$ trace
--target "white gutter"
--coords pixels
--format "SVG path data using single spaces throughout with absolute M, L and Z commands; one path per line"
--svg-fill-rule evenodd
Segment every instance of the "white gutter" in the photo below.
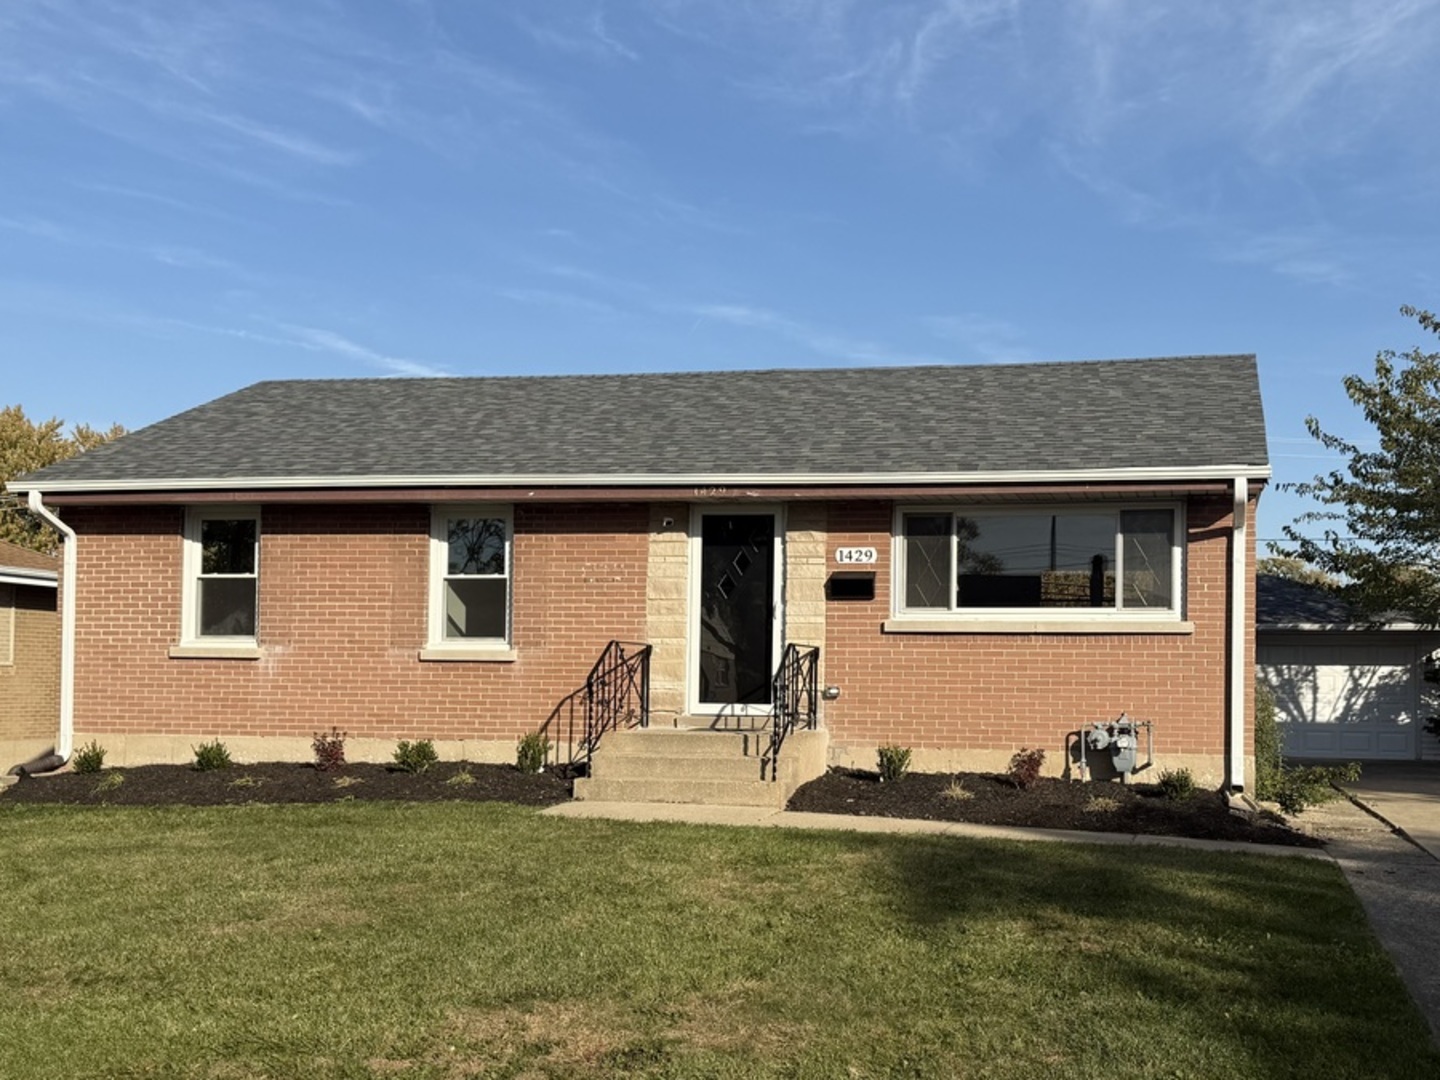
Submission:
M 42 588 L 57 588 L 57 576 L 55 572 L 47 571 L 31 571 L 21 568 L 0 567 L 0 584 L 21 585 Z
M 1245 742 L 1246 670 L 1244 661 L 1250 628 L 1245 617 L 1246 599 L 1248 483 L 1245 476 L 1239 475 L 1233 481 L 1229 656 L 1230 682 L 1228 697 L 1229 737 L 1227 785 L 1232 791 L 1245 790 Z
M 237 490 L 312 488 L 599 486 L 688 486 L 737 489 L 756 486 L 885 485 L 909 485 L 1177 480 L 1215 480 L 1238 475 L 1266 480 L 1271 474 L 1270 466 L 1233 464 L 1181 467 L 1152 466 L 1093 469 L 1018 471 L 726 474 L 639 473 L 635 474 L 397 474 L 280 476 L 162 477 L 144 479 L 12 481 L 11 490 L 51 493 L 86 492 Z
M 62 569 L 64 587 L 61 593 L 62 601 L 60 695 L 60 714 L 55 754 L 68 761 L 73 750 L 74 718 L 74 691 L 77 561 L 75 531 L 44 505 L 40 491 L 32 490 L 28 494 L 28 508 L 62 534 L 64 541 Z

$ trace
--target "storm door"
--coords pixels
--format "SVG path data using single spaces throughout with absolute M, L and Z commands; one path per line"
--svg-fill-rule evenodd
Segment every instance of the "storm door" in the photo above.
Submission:
M 768 712 L 775 665 L 775 641 L 778 623 L 776 514 L 772 512 L 724 513 L 700 512 L 695 560 L 698 594 L 692 593 L 692 696 L 700 712 Z

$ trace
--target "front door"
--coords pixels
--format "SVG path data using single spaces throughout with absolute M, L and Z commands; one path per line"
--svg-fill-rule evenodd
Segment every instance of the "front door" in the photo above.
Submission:
M 774 670 L 778 601 L 776 585 L 777 537 L 775 512 L 706 512 L 699 513 L 695 559 L 696 575 L 692 622 L 692 694 L 696 708 L 702 712 L 742 713 L 769 711 Z

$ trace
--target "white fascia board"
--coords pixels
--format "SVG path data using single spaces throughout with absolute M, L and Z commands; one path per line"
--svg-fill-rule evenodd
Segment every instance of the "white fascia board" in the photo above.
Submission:
M 58 587 L 58 574 L 54 571 L 32 571 L 22 568 L 0 567 L 0 584 L 19 585 L 53 589 Z
M 683 486 L 716 487 L 916 485 L 1002 483 L 1076 483 L 1114 481 L 1189 481 L 1230 479 L 1237 475 L 1264 480 L 1271 476 L 1270 466 L 1244 465 L 1170 468 L 1153 466 L 1121 468 L 1037 471 L 751 474 L 598 474 L 285 476 L 170 478 L 106 480 L 63 480 L 11 483 L 11 490 L 46 494 L 159 491 L 245 490 L 325 488 L 512 487 L 602 487 Z

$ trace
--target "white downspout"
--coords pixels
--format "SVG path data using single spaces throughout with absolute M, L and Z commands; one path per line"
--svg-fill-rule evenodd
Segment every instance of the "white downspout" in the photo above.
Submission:
M 28 494 L 28 508 L 62 534 L 64 539 L 63 554 L 61 631 L 60 708 L 59 726 L 55 754 L 68 761 L 72 753 L 74 725 L 74 671 L 76 616 L 76 583 L 77 561 L 75 531 L 44 505 L 40 491 L 30 490 Z
M 1233 483 L 1229 661 L 1230 679 L 1228 698 L 1229 734 L 1229 752 L 1227 784 L 1230 790 L 1241 791 L 1245 789 L 1245 735 L 1246 671 L 1244 660 L 1248 638 L 1253 631 L 1246 619 L 1248 479 L 1244 476 L 1235 476 Z

